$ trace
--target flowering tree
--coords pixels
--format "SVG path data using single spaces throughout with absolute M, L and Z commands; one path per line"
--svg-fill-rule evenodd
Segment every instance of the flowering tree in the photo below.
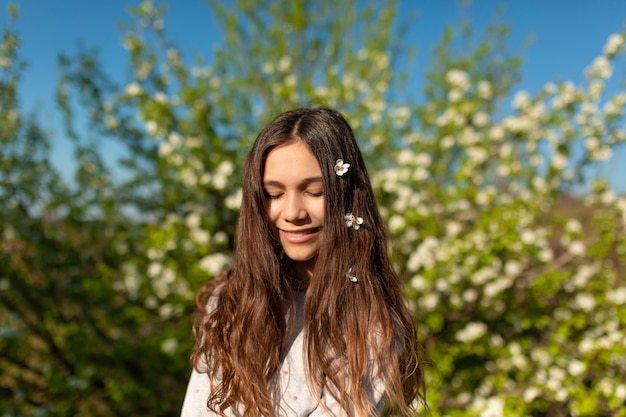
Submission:
M 17 56 L 17 34 L 6 28 L 0 59 L 3 107 L 0 111 L 1 198 L 7 202 L 0 213 L 3 259 L 0 265 L 0 346 L 4 371 L 0 379 L 0 407 L 10 415 L 176 415 L 186 386 L 193 296 L 201 284 L 229 265 L 235 221 L 239 204 L 242 158 L 261 126 L 281 110 L 307 103 L 337 107 L 354 123 L 394 244 L 393 260 L 404 283 L 429 356 L 429 412 L 435 416 L 536 415 L 618 416 L 624 414 L 626 395 L 626 279 L 626 198 L 615 193 L 606 177 L 590 175 L 624 143 L 624 92 L 608 93 L 604 88 L 624 50 L 624 33 L 611 36 L 599 57 L 587 69 L 586 84 L 549 83 L 537 94 L 514 90 L 519 74 L 519 59 L 505 48 L 506 26 L 493 26 L 478 43 L 470 29 L 447 31 L 433 61 L 423 95 L 406 93 L 406 75 L 398 60 L 410 47 L 396 16 L 396 3 L 278 2 L 261 0 L 228 6 L 212 2 L 226 39 L 207 64 L 199 57 L 193 66 L 167 36 L 163 8 L 145 0 L 133 10 L 136 22 L 124 35 L 132 76 L 118 84 L 101 71 L 97 55 L 87 49 L 63 58 L 57 98 L 79 162 L 73 184 L 64 184 L 47 161 L 47 137 L 35 119 L 20 115 L 17 99 L 21 64 Z M 108 140 L 123 144 L 126 156 L 113 167 L 101 156 Z M 87 126 L 77 124 L 76 111 L 87 114 Z M 513 110 L 505 110 L 511 96 Z
M 406 147 L 398 150 L 397 164 L 376 177 L 379 188 L 391 204 L 383 204 L 401 254 L 397 261 L 418 317 L 426 323 L 427 343 L 438 372 L 430 398 L 436 415 L 625 415 L 626 376 L 624 359 L 626 283 L 625 196 L 618 197 L 605 177 L 585 177 L 588 168 L 611 158 L 612 150 L 625 142 L 623 111 L 626 93 L 602 94 L 616 59 L 623 50 L 624 34 L 611 35 L 602 53 L 586 70 L 587 84 L 579 86 L 567 81 L 548 84 L 534 96 L 521 90 L 513 95 L 513 112 L 495 119 L 494 100 L 501 91 L 489 70 L 493 57 L 468 54 L 441 59 L 436 68 L 442 79 L 431 87 L 426 104 L 418 108 L 419 129 L 406 130 Z M 571 195 L 573 188 L 589 181 L 590 187 L 583 197 Z

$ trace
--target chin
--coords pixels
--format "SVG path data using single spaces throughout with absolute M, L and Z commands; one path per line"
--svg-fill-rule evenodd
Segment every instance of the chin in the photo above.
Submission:
M 294 262 L 300 262 L 304 263 L 315 262 L 317 257 L 317 254 L 304 255 L 305 254 L 297 254 L 291 253 L 288 251 L 284 252 L 290 260 Z

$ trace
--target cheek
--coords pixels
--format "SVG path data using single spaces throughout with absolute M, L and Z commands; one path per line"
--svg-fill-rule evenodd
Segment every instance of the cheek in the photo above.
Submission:
M 277 204 L 271 200 L 268 200 L 265 206 L 267 215 L 270 221 L 275 222 L 278 217 L 279 210 Z
M 323 220 L 324 220 L 325 216 L 325 202 L 323 199 L 317 203 L 314 209 L 315 215 L 318 219 Z

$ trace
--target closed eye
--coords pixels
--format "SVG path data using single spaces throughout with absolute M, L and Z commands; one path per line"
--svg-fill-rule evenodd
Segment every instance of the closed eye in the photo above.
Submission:
M 271 194 L 267 192 L 265 192 L 265 197 L 270 200 L 275 200 L 279 198 L 283 195 L 283 193 L 279 193 Z

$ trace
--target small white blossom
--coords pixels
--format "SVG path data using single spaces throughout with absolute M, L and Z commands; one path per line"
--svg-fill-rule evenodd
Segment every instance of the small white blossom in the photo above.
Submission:
M 554 254 L 551 248 L 547 247 L 543 247 L 539 252 L 537 256 L 539 260 L 545 263 L 547 263 L 553 260 L 554 258 Z
M 523 109 L 529 107 L 531 102 L 530 100 L 530 96 L 528 92 L 522 90 L 522 91 L 517 92 L 514 97 L 513 100 L 512 104 L 515 109 Z
M 455 221 L 451 221 L 446 224 L 446 234 L 449 236 L 454 237 L 458 235 L 463 229 L 463 227 L 460 222 Z
M 459 139 L 459 143 L 465 146 L 475 145 L 480 143 L 482 138 L 480 134 L 472 126 L 467 128 L 463 129 L 461 135 Z
M 487 81 L 483 80 L 478 83 L 476 88 L 477 92 L 477 95 L 481 98 L 486 99 L 490 99 L 492 96 L 493 92 L 491 84 Z
M 584 289 L 588 284 L 590 279 L 597 273 L 598 269 L 597 265 L 591 265 L 585 264 L 580 266 L 578 270 L 572 278 L 569 283 L 574 287 Z
M 186 167 L 180 171 L 180 177 L 183 184 L 187 186 L 192 187 L 196 186 L 198 182 L 198 177 L 193 169 Z
M 158 311 L 159 315 L 161 318 L 166 320 L 172 317 L 174 309 L 173 309 L 172 305 L 168 303 L 169 304 L 164 304 L 160 306 Z M 167 344 L 169 345 L 167 346 L 171 348 L 171 344 Z
M 161 347 L 162 352 L 163 352 L 168 355 L 173 356 L 176 351 L 178 347 L 178 341 L 174 338 L 168 338 L 162 342 Z
M 526 229 L 522 231 L 520 235 L 520 239 L 523 243 L 528 244 L 533 244 L 537 241 L 537 236 L 535 232 L 531 230 Z
M 421 267 L 430 268 L 435 264 L 434 254 L 439 246 L 439 241 L 435 237 L 429 236 L 418 246 L 417 250 L 412 253 L 407 263 L 407 267 L 409 271 L 417 272 Z
M 376 63 L 380 69 L 382 69 L 387 68 L 390 62 L 390 58 L 388 54 L 384 52 L 380 52 L 377 56 Z
M 534 188 L 538 191 L 547 191 L 547 184 L 544 178 L 540 177 L 534 177 L 532 180 L 533 189 Z M 538 163 L 534 165 L 538 165 L 540 163 Z
M 501 177 L 508 177 L 510 174 L 510 170 L 511 172 L 509 165 L 503 164 L 504 165 L 499 165 L 496 169 L 496 174 Z
M 598 56 L 592 63 L 587 72 L 588 75 L 594 77 L 598 77 L 605 80 L 611 77 L 613 69 L 612 63 L 610 61 L 606 56 Z
M 488 137 L 492 139 L 492 140 L 496 142 L 500 142 L 504 139 L 505 135 L 505 130 L 502 126 L 498 125 L 491 127 L 488 132 Z
M 431 165 L 432 159 L 430 155 L 426 153 L 420 153 L 415 156 L 415 164 L 419 166 L 428 167 Z
M 451 125 L 463 126 L 465 124 L 466 120 L 465 116 L 452 107 L 448 107 L 443 114 L 436 119 L 436 123 L 440 125 L 440 126 Z
M 166 94 L 160 91 L 159 91 L 155 94 L 154 98 L 156 102 L 164 104 L 165 103 L 167 103 L 168 99 Z
M 478 112 L 472 117 L 472 121 L 476 127 L 482 127 L 488 124 L 490 120 L 489 115 L 485 112 Z
M 460 102 L 463 99 L 464 95 L 463 91 L 462 91 L 458 89 L 453 89 L 448 92 L 448 100 L 452 103 Z
M 501 278 L 487 284 L 484 288 L 484 294 L 486 298 L 493 298 L 511 286 L 510 280 L 506 278 Z
M 451 148 L 454 144 L 455 142 L 454 138 L 450 135 L 448 135 L 440 139 L 440 144 L 442 148 L 443 149 L 447 149 Z
M 217 76 L 212 76 L 209 82 L 209 86 L 214 89 L 217 89 L 220 85 L 222 82 L 221 78 Z
M 476 301 L 478 297 L 478 291 L 475 289 L 471 288 L 465 290 L 462 295 L 462 299 L 467 303 L 472 303 Z
M 501 399 L 492 397 L 487 400 L 486 406 L 481 412 L 481 417 L 502 417 L 504 414 L 504 404 Z
M 492 279 L 496 276 L 497 272 L 493 267 L 488 266 L 480 269 L 472 275 L 472 282 L 478 285 L 484 284 Z
M 289 87 L 293 87 L 295 86 L 297 82 L 297 78 L 295 74 L 291 73 L 290 74 L 286 76 L 284 80 L 284 84 Z
M 421 300 L 420 304 L 425 310 L 430 311 L 434 310 L 439 302 L 439 295 L 436 293 L 429 293 L 424 296 Z
M 578 360 L 572 360 L 568 365 L 568 371 L 572 376 L 577 377 L 582 376 L 582 375 L 586 370 L 586 365 L 582 362 Z
M 216 244 L 221 245 L 223 245 L 227 243 L 228 241 L 228 236 L 225 232 L 221 231 L 217 231 L 219 232 L 216 232 L 213 238 L 213 240 Z
M 592 160 L 599 161 L 607 161 L 611 158 L 612 154 L 611 148 L 607 147 L 609 146 L 604 146 L 591 154 L 590 156 Z
M 403 216 L 396 214 L 389 219 L 388 223 L 390 231 L 394 232 L 394 233 L 402 231 L 406 226 L 406 222 Z
M 346 173 L 347 173 L 350 167 L 350 164 L 343 161 L 343 159 L 337 159 L 334 168 L 335 171 L 338 176 L 342 176 Z
M 582 226 L 579 220 L 574 218 L 571 218 L 567 220 L 565 227 L 566 232 L 573 234 L 577 234 L 581 232 L 582 230 Z
M 467 149 L 467 152 L 469 157 L 472 162 L 478 165 L 479 164 L 483 163 L 487 159 L 489 155 L 487 151 L 483 148 L 472 146 Z
M 291 66 L 292 61 L 290 56 L 286 55 L 279 60 L 278 64 L 278 68 L 281 72 L 285 72 L 288 71 Z
M 270 61 L 268 61 L 264 63 L 262 68 L 262 72 L 266 74 L 270 74 L 274 72 L 275 68 L 274 63 Z
M 559 153 L 557 153 L 552 156 L 551 161 L 551 166 L 557 170 L 561 170 L 565 168 L 567 163 L 567 159 L 564 154 Z
M 207 245 L 210 241 L 210 234 L 206 230 L 198 229 L 193 229 L 190 233 L 190 239 L 197 244 L 202 246 Z
M 585 148 L 590 151 L 594 151 L 598 149 L 599 148 L 601 143 L 599 138 L 597 136 L 593 136 L 588 138 L 587 138 L 585 142 Z
M 531 130 L 534 126 L 534 122 L 527 117 L 523 117 L 507 116 L 502 120 L 502 126 L 507 130 L 517 133 L 525 133 Z
M 176 275 L 174 271 L 170 268 L 166 267 L 166 269 L 165 267 L 161 276 L 163 281 L 167 284 L 171 284 L 175 281 Z
M 363 223 L 363 219 L 362 217 L 358 217 L 354 215 L 351 213 L 347 213 L 344 217 L 346 224 L 347 227 L 351 227 L 355 230 L 359 230 L 360 227 Z
M 446 75 L 446 80 L 451 84 L 462 89 L 463 90 L 467 90 L 470 86 L 468 74 L 464 71 L 459 69 L 451 69 Z
M 119 128 L 119 121 L 115 117 L 108 115 L 105 119 L 105 123 L 108 129 L 116 129 L 118 126 Z
M 391 110 L 390 112 L 390 116 L 395 119 L 399 122 L 406 122 L 410 117 L 411 113 L 410 109 L 406 106 L 399 106 L 401 107 L 396 107 Z
M 153 136 L 157 136 L 159 129 L 159 127 L 156 121 L 152 120 L 148 120 L 145 124 L 146 130 L 149 134 Z
M 425 291 L 430 287 L 424 278 L 424 277 L 418 274 L 413 277 L 410 282 L 410 286 L 414 289 L 418 291 Z
M 504 270 L 505 274 L 508 276 L 512 277 L 516 277 L 520 275 L 522 271 L 522 266 L 520 262 L 515 260 L 508 260 L 505 265 Z
M 575 306 L 585 311 L 591 311 L 595 307 L 596 303 L 595 299 L 592 294 L 584 293 L 580 293 L 575 296 L 574 302 Z
M 141 86 L 138 83 L 134 82 L 132 83 L 127 85 L 125 89 L 125 93 L 130 96 L 135 96 L 140 94 L 142 90 Z
M 239 188 L 233 193 L 226 197 L 225 202 L 226 207 L 232 210 L 237 210 L 241 207 L 242 197 L 242 192 L 241 188 Z
M 617 53 L 619 48 L 624 44 L 624 37 L 620 34 L 611 34 L 608 39 L 602 51 L 607 55 L 613 55 Z
M 222 253 L 218 253 L 209 255 L 202 258 L 199 263 L 199 268 L 213 276 L 216 276 L 224 270 L 230 264 L 231 260 L 228 256 Z
M 144 304 L 148 309 L 155 309 L 157 308 L 159 304 L 159 300 L 155 297 L 151 295 L 146 298 Z
M 581 353 L 584 354 L 588 354 L 594 351 L 596 347 L 595 344 L 594 340 L 590 339 L 583 339 L 579 344 L 578 348 Z
M 620 287 L 616 289 L 607 293 L 607 301 L 614 303 L 615 305 L 622 306 L 626 305 L 626 287 Z
M 584 243 L 580 240 L 576 240 L 571 242 L 567 248 L 568 252 L 573 255 L 576 256 L 580 256 L 578 257 L 584 256 L 586 252 L 586 248 Z
M 194 229 L 199 227 L 201 223 L 201 217 L 199 213 L 197 212 L 192 212 L 185 217 L 185 222 L 186 226 L 190 229 Z
M 524 401 L 528 403 L 532 402 L 535 398 L 539 397 L 542 393 L 542 391 L 538 388 L 534 386 L 530 386 L 532 387 L 529 387 L 525 390 L 523 395 Z
M 163 269 L 163 264 L 159 262 L 151 262 L 148 267 L 147 271 L 147 275 L 150 277 L 155 277 L 161 274 L 161 273 Z
M 234 164 L 229 161 L 222 161 L 219 165 L 212 179 L 213 186 L 219 190 L 225 189 L 228 183 L 228 180 L 234 170 Z
M 456 334 L 456 339 L 461 342 L 466 343 L 472 342 L 483 336 L 488 330 L 487 326 L 481 322 L 469 322 L 463 329 L 459 330 Z
M 589 95 L 592 100 L 599 100 L 604 90 L 604 81 L 602 80 L 594 80 L 589 83 L 588 92 L 589 90 Z

